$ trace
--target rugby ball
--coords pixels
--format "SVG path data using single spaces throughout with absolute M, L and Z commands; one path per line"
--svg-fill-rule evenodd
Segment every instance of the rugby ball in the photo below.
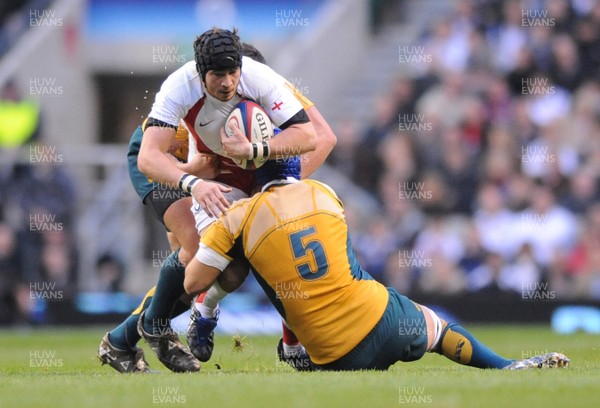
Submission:
M 232 109 L 227 118 L 225 124 L 225 133 L 229 136 L 233 135 L 230 129 L 230 124 L 240 129 L 251 143 L 259 143 L 271 139 L 274 135 L 273 125 L 266 111 L 258 104 L 250 100 L 242 100 Z M 252 160 L 242 159 L 243 160 L 232 159 L 237 165 L 245 169 L 252 170 L 261 166 L 266 162 L 267 158 L 263 157 Z

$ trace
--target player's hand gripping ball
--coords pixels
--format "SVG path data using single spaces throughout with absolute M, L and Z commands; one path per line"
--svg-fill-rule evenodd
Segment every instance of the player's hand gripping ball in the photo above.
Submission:
M 231 125 L 240 129 L 250 143 L 257 143 L 259 149 L 262 149 L 262 142 L 271 139 L 274 135 L 273 125 L 266 111 L 258 104 L 250 100 L 242 100 L 231 111 L 226 120 L 224 128 L 225 132 L 228 137 L 232 137 Z M 253 170 L 263 165 L 266 161 L 268 157 L 258 157 L 252 160 L 248 159 L 232 159 L 236 164 L 244 169 Z

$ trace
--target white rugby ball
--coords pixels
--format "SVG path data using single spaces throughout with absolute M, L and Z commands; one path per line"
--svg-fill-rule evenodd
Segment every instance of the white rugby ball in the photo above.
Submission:
M 231 136 L 230 124 L 240 129 L 251 143 L 259 143 L 271 139 L 274 135 L 273 125 L 266 111 L 258 104 L 250 100 L 242 100 L 232 109 L 227 118 L 225 124 L 225 131 L 227 136 Z M 245 169 L 252 170 L 262 166 L 268 158 L 264 157 L 252 160 L 242 159 L 243 160 L 232 159 L 237 165 Z

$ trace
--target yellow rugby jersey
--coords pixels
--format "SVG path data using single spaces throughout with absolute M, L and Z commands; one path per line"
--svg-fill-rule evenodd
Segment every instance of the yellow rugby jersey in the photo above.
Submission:
M 309 99 L 298 89 L 288 81 L 286 81 L 285 86 L 292 91 L 297 100 L 300 102 L 305 111 L 309 109 L 310 107 L 314 106 L 314 103 Z
M 183 162 L 187 162 L 189 149 L 188 129 L 182 124 L 180 124 L 177 129 L 175 138 L 176 142 L 170 146 L 169 152 Z M 147 117 L 142 124 L 142 130 L 146 131 Z
M 177 143 L 171 146 L 170 153 L 172 154 L 180 160 L 187 163 L 189 148 L 189 137 L 188 139 L 189 132 L 187 128 L 182 124 L 177 127 L 176 138 Z
M 247 259 L 257 279 L 274 305 L 304 346 L 315 363 L 326 364 L 341 358 L 356 346 L 371 330 L 383 315 L 388 301 L 388 293 L 385 287 L 371 278 L 359 265 L 352 251 L 342 203 L 328 186 L 313 180 L 304 180 L 299 182 L 273 187 L 248 199 L 238 201 L 203 234 L 197 258 L 202 261 L 202 252 L 228 260 L 243 258 Z

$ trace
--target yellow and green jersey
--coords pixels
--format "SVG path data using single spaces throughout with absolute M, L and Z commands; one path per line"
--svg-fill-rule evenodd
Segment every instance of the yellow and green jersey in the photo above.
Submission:
M 370 332 L 383 315 L 388 302 L 388 290 L 363 270 L 356 260 L 350 241 L 342 203 L 328 186 L 313 180 L 302 181 L 274 186 L 248 199 L 238 201 L 203 234 L 197 257 L 199 261 L 222 270 L 233 259 L 246 259 L 266 294 L 304 346 L 315 364 L 326 364 L 336 360 L 348 353 Z
M 129 175 L 136 192 L 142 201 L 153 189 L 157 188 L 158 184 L 154 182 L 138 170 L 138 157 L 141 146 L 143 135 L 147 120 L 146 118 L 141 126 L 138 126 L 132 135 L 129 143 L 127 155 Z M 188 135 L 187 130 L 182 124 L 177 128 L 176 139 L 170 148 L 169 152 L 182 161 L 186 161 L 188 152 Z

